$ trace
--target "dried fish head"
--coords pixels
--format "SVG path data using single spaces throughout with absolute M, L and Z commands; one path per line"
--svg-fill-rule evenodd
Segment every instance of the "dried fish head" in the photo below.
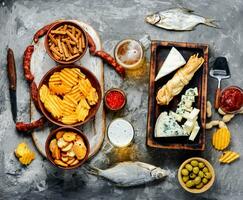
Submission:
M 159 13 L 154 13 L 156 14 L 149 15 L 145 17 L 145 21 L 153 25 L 159 22 L 161 18 L 160 17 Z
M 154 169 L 151 171 L 151 176 L 156 179 L 161 179 L 166 176 L 168 175 L 166 170 L 164 170 L 162 169 L 158 167 Z

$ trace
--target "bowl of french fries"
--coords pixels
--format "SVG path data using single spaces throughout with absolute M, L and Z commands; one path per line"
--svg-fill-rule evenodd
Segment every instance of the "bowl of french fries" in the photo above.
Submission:
M 55 23 L 49 30 L 46 35 L 45 40 L 45 47 L 48 54 L 52 59 L 59 63 L 64 64 L 70 64 L 75 62 L 81 58 L 85 53 L 88 45 L 86 33 L 83 29 L 82 27 L 75 23 L 70 21 L 62 21 Z
M 59 127 L 59 128 L 52 131 L 51 132 L 47 138 L 45 146 L 45 149 L 47 157 L 50 162 L 57 167 L 64 169 L 74 169 L 80 167 L 88 158 L 88 157 L 90 150 L 89 142 L 86 136 L 78 129 L 71 127 Z
M 40 82 L 38 89 L 38 102 L 40 109 L 45 117 L 51 122 L 59 126 L 79 126 L 87 122 L 93 118 L 98 110 L 102 99 L 102 94 L 101 87 L 97 79 L 94 74 L 87 69 L 83 67 L 75 65 L 64 65 L 62 66 L 58 66 L 53 68 L 46 73 Z

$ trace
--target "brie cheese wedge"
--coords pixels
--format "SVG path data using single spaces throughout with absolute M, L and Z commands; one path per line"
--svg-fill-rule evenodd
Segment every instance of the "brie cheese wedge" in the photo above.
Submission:
M 175 48 L 173 46 L 169 53 L 161 67 L 155 79 L 155 81 L 156 81 L 165 76 L 169 74 L 180 67 L 184 65 L 185 65 L 186 61 L 185 60 L 178 50 Z
M 188 136 L 187 134 L 176 121 L 176 119 L 172 116 L 168 115 L 167 112 L 162 112 L 157 119 L 155 127 L 155 131 L 154 133 L 155 137 L 173 137 L 184 136 Z

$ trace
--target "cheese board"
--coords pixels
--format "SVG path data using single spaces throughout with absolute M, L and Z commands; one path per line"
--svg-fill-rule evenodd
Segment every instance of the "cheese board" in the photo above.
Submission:
M 105 113 L 103 107 L 104 106 L 100 106 L 94 118 L 90 121 L 84 125 L 79 127 L 79 128 L 87 137 L 90 143 L 90 153 L 87 158 L 89 158 L 95 155 L 99 150 L 102 144 L 104 139 L 105 123 Z M 33 43 L 35 49 L 33 53 L 31 61 L 30 66 L 31 71 L 35 77 L 35 80 L 38 86 L 41 79 L 45 74 L 49 70 L 57 65 L 48 55 L 45 48 L 45 37 L 41 37 L 38 43 Z M 103 63 L 101 59 L 90 55 L 90 51 L 86 51 L 86 52 L 82 59 L 74 63 L 88 69 L 93 73 L 99 82 L 101 86 L 102 97 L 103 96 L 104 86 L 104 78 Z M 32 138 L 36 147 L 43 156 L 46 157 L 45 147 L 45 143 L 48 136 L 52 129 L 57 128 L 50 123 L 45 125 L 43 128 L 37 129 L 32 132 Z M 92 38 L 96 46 L 97 51 L 102 49 L 101 42 L 98 33 L 89 25 L 78 20 L 71 20 L 69 21 L 74 22 L 81 26 Z M 41 115 L 36 108 L 32 100 L 31 99 L 30 106 L 30 122 L 40 118 Z M 103 104 L 103 102 L 100 103 Z
M 205 150 L 205 136 L 206 114 L 207 88 L 208 64 L 208 45 L 206 44 L 176 42 L 152 41 L 151 46 L 151 61 L 150 65 L 149 96 L 148 111 L 147 124 L 147 138 L 146 142 L 149 147 L 168 149 L 200 150 Z M 159 72 L 161 67 L 165 67 L 163 64 L 172 47 L 175 47 L 186 60 L 194 56 L 196 57 L 200 57 L 203 61 L 194 74 L 188 81 L 183 89 L 166 103 L 163 105 L 159 105 L 158 96 L 158 91 L 170 81 L 177 72 L 175 71 L 155 81 L 156 76 Z M 179 116 L 177 111 L 186 95 L 191 90 L 195 90 L 198 94 L 194 95 L 193 106 L 189 118 L 193 116 L 195 113 L 199 115 L 195 118 L 196 114 L 192 120 L 198 124 L 190 129 L 195 128 L 198 133 L 194 135 L 192 140 L 187 137 L 156 137 L 159 136 L 155 134 L 157 126 L 156 123 L 157 118 L 160 116 L 162 123 L 165 123 L 165 112 L 171 113 L 175 113 Z M 190 121 L 186 121 L 182 126 L 185 131 Z M 172 123 L 171 130 L 176 127 Z M 161 117 L 161 112 L 163 116 Z M 177 135 L 181 136 L 185 135 Z

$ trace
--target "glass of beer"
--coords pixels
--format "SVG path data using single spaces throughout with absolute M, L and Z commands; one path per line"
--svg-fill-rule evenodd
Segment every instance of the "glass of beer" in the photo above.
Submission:
M 128 76 L 139 77 L 145 74 L 146 72 L 146 63 L 145 50 L 149 47 L 150 43 L 150 39 L 148 35 L 145 35 L 144 37 L 139 40 L 131 39 L 125 39 L 119 42 L 116 46 L 114 52 L 114 56 L 116 60 L 116 62 L 126 69 L 126 73 Z

